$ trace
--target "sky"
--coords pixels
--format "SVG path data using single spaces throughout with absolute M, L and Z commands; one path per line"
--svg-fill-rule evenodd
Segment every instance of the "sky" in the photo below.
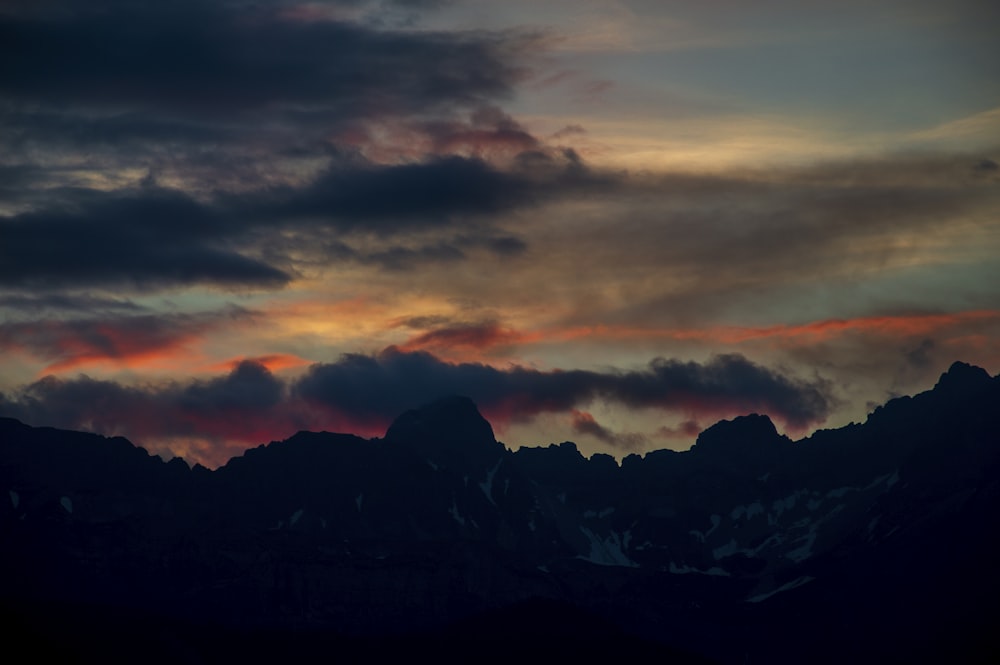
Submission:
M 791 438 L 857 421 L 887 399 L 928 389 L 955 359 L 1000 372 L 1000 41 L 1000 4 L 986 1 L 857 1 L 387 0 L 6 0 L 0 3 L 0 293 L 0 413 L 25 422 L 125 436 L 153 452 L 215 467 L 246 449 L 308 428 L 379 436 L 398 414 L 444 395 L 469 395 L 509 448 L 574 440 L 585 454 L 690 448 L 700 430 L 725 417 L 764 412 Z

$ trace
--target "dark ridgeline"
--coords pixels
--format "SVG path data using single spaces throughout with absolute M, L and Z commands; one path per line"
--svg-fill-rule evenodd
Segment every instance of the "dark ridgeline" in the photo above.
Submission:
M 1000 378 L 956 362 L 931 391 L 890 401 L 861 424 L 821 431 L 796 443 L 778 434 L 767 416 L 752 415 L 718 423 L 701 434 L 691 451 L 630 455 L 619 466 L 606 454 L 585 459 L 572 443 L 508 451 L 468 398 L 448 398 L 401 415 L 380 441 L 341 434 L 301 432 L 287 440 L 249 450 L 216 471 L 150 456 L 124 439 L 28 426 L 0 418 L 0 603 L 13 644 L 72 661 L 320 661 L 425 654 L 441 662 L 575 656 L 663 662 L 801 663 L 810 662 L 996 662 L 1000 657 L 996 639 L 1000 497 Z

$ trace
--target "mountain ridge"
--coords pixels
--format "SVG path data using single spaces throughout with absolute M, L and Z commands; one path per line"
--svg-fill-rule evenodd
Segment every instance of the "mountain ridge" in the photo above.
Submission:
M 865 423 L 853 423 L 834 429 L 818 429 L 812 434 L 797 440 L 793 440 L 778 432 L 768 415 L 755 413 L 736 416 L 729 420 L 720 420 L 701 431 L 690 448 L 682 451 L 670 449 L 652 449 L 640 454 L 632 453 L 625 457 L 641 457 L 665 452 L 682 453 L 692 452 L 699 444 L 711 447 L 720 443 L 724 446 L 738 435 L 755 444 L 767 439 L 781 440 L 788 443 L 799 444 L 825 432 L 849 429 L 866 423 L 896 402 L 917 399 L 922 395 L 937 391 L 965 395 L 975 395 L 1000 379 L 1000 375 L 992 376 L 983 368 L 956 360 L 939 378 L 932 389 L 910 396 L 899 396 L 891 398 L 868 414 Z M 233 457 L 241 457 L 249 451 L 274 444 L 318 436 L 352 437 L 360 441 L 389 441 L 402 444 L 425 441 L 431 436 L 436 443 L 453 447 L 458 437 L 453 427 L 446 427 L 442 419 L 447 407 L 458 407 L 462 412 L 460 418 L 465 421 L 464 426 L 481 428 L 473 437 L 484 442 L 497 443 L 491 425 L 481 414 L 473 401 L 465 396 L 453 395 L 440 398 L 404 412 L 391 423 L 382 437 L 367 440 L 353 433 L 302 430 L 282 440 L 259 445 Z M 0 432 L 15 424 L 40 430 L 75 431 L 46 426 L 32 426 L 16 418 L 0 415 Z M 438 424 L 438 430 L 422 431 L 412 419 L 417 414 L 433 413 L 428 422 Z M 147 449 L 123 436 L 105 436 L 98 433 L 80 431 L 79 434 L 89 434 L 111 440 L 123 441 L 153 457 L 163 457 L 150 454 Z M 182 460 L 191 468 L 198 467 L 210 470 L 197 463 L 193 465 L 180 455 L 163 461 Z M 575 441 L 563 442 L 579 450 Z M 531 448 L 540 448 L 545 446 L 521 446 Z M 599 452 L 592 455 L 611 456 Z
M 304 432 L 248 450 L 215 470 L 162 461 L 122 438 L 33 427 L 0 418 L 0 493 L 1 526 L 11 544 L 0 555 L 0 605 L 80 603 L 97 611 L 123 607 L 241 631 L 253 626 L 345 636 L 429 634 L 538 599 L 597 616 L 631 635 L 711 660 L 740 663 L 748 655 L 767 662 L 797 662 L 815 641 L 832 657 L 857 659 L 860 653 L 834 636 L 858 616 L 886 624 L 885 634 L 872 636 L 884 657 L 944 653 L 958 639 L 981 646 L 989 635 L 969 626 L 994 615 L 989 598 L 1000 586 L 991 562 L 1000 549 L 988 525 L 1000 502 L 1000 378 L 958 362 L 929 391 L 888 401 L 863 422 L 790 441 L 764 415 L 743 416 L 708 427 L 689 452 L 654 451 L 617 462 L 607 454 L 584 457 L 573 443 L 507 450 L 468 398 L 452 397 L 403 413 L 379 440 L 326 432 Z M 926 632 L 918 639 L 903 636 L 915 626 Z M 935 603 L 953 608 L 954 616 L 942 616 Z

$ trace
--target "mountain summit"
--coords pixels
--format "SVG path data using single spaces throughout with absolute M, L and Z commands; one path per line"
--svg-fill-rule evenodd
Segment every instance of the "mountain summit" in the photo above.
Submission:
M 943 390 L 953 392 L 979 391 L 989 386 L 992 379 L 985 369 L 962 362 L 957 361 L 939 378 L 934 390 Z
M 398 417 L 387 430 L 384 439 L 387 443 L 409 446 L 431 458 L 459 466 L 469 463 L 477 465 L 494 461 L 505 449 L 496 441 L 491 425 L 480 413 L 473 400 L 463 396 L 450 396 L 435 401 L 419 408 L 407 411 Z

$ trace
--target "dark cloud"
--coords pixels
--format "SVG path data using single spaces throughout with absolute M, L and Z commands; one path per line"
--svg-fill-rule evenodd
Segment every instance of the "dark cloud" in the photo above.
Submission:
M 263 365 L 253 361 L 245 361 L 239 363 L 228 375 L 206 381 L 192 383 L 179 390 L 171 390 L 166 392 L 182 411 L 189 413 L 197 413 L 210 419 L 218 413 L 244 413 L 250 411 L 266 410 L 280 405 L 284 399 L 285 388 L 282 382 L 271 374 Z
M 468 395 L 492 416 L 522 418 L 549 411 L 567 411 L 598 398 L 633 408 L 656 408 L 706 414 L 765 412 L 798 428 L 824 420 L 834 403 L 825 381 L 804 382 L 756 364 L 737 354 L 717 356 L 704 364 L 655 358 L 645 370 L 600 372 L 577 370 L 545 372 L 520 366 L 504 369 L 473 363 L 449 364 L 426 352 L 404 352 L 392 347 L 375 356 L 348 354 L 335 363 L 313 365 L 292 389 L 298 397 L 336 411 L 381 421 L 436 397 L 453 394 Z
M 520 172 L 502 171 L 479 159 L 454 156 L 430 160 L 424 163 L 383 166 L 355 164 L 333 167 L 303 190 L 287 188 L 269 193 L 263 200 L 248 202 L 253 208 L 275 216 L 305 219 L 347 230 L 390 232 L 417 227 L 436 227 L 453 223 L 457 216 L 494 214 L 528 204 L 550 195 L 546 186 L 563 184 L 558 182 L 539 182 Z
M 994 160 L 990 159 L 984 159 L 974 166 L 975 171 L 987 173 L 997 171 L 1000 166 Z
M 503 214 L 571 196 L 582 196 L 614 187 L 618 176 L 593 172 L 581 163 L 562 154 L 540 154 L 540 161 L 533 163 L 517 161 L 505 169 L 475 157 L 452 156 L 432 157 L 420 162 L 395 165 L 378 164 L 358 159 L 334 160 L 330 167 L 308 184 L 300 187 L 276 187 L 253 195 L 221 196 L 220 203 L 247 219 L 256 219 L 259 226 L 270 228 L 296 226 L 315 233 L 325 229 L 342 234 L 373 234 L 381 237 L 438 229 L 454 229 L 453 247 L 481 247 L 500 255 L 514 255 L 524 251 L 525 241 L 494 227 Z
M 7 127 L 18 130 L 7 134 L 2 139 L 9 154 L 23 154 L 46 144 L 57 145 L 63 150 L 84 150 L 90 152 L 104 148 L 117 153 L 127 149 L 131 152 L 139 151 L 143 158 L 151 157 L 157 145 L 170 144 L 176 149 L 187 144 L 197 144 L 209 141 L 227 143 L 243 136 L 236 128 L 224 125 L 217 126 L 177 116 L 133 110 L 114 110 L 103 113 L 82 112 L 74 107 L 45 108 L 8 105 L 0 110 L 0 116 Z
M 0 60 L 17 64 L 0 75 L 0 156 L 1 193 L 6 204 L 0 211 L 0 286 L 10 289 L 111 288 L 144 290 L 209 285 L 232 289 L 281 288 L 297 276 L 299 266 L 315 269 L 341 260 L 394 271 L 462 261 L 483 251 L 501 258 L 525 253 L 527 242 L 499 226 L 502 215 L 593 187 L 609 178 L 588 171 L 574 154 L 553 152 L 497 105 L 522 78 L 527 61 L 541 48 L 541 37 L 523 32 L 413 30 L 381 13 L 421 11 L 441 4 L 433 1 L 299 3 L 290 1 L 184 0 L 167 4 L 140 1 L 100 0 L 84 5 L 66 0 L 47 0 L 36 3 L 7 3 L 0 10 Z
M 355 263 L 364 266 L 372 266 L 388 272 L 408 272 L 435 266 L 454 264 L 469 258 L 466 248 L 484 248 L 495 255 L 510 256 L 492 246 L 490 237 L 480 241 L 469 242 L 465 237 L 452 240 L 441 240 L 425 244 L 400 244 L 390 241 L 383 240 L 373 247 L 360 248 L 336 239 L 322 240 L 324 233 L 311 230 L 300 234 L 294 241 L 284 243 L 283 253 L 273 244 L 264 252 L 265 256 L 272 255 L 279 261 L 288 262 L 288 253 L 295 253 L 300 261 L 306 263 L 310 260 L 321 265 L 328 265 L 331 261 Z M 313 258 L 305 260 L 306 255 Z
M 114 3 L 111 8 L 87 7 L 69 3 L 48 13 L 0 13 L 0 60 L 20 64 L 0 77 L 0 93 L 8 98 L 53 105 L 79 104 L 101 108 L 142 108 L 189 113 L 227 114 L 278 105 L 323 105 L 341 118 L 383 113 L 392 108 L 439 108 L 454 104 L 469 103 L 507 93 L 519 70 L 511 62 L 520 41 L 504 35 L 386 31 L 360 24 L 327 20 L 303 20 L 263 3 L 255 9 L 208 1 L 172 3 Z
M 54 199 L 52 188 L 100 179 L 104 188 L 127 186 L 126 173 L 144 169 L 184 188 L 210 194 L 216 189 L 243 193 L 288 185 L 299 191 L 281 200 L 281 214 L 315 216 L 366 225 L 374 219 L 445 216 L 456 211 L 497 209 L 497 197 L 515 197 L 503 175 L 471 162 L 454 168 L 427 159 L 440 152 L 474 158 L 491 155 L 479 146 L 507 146 L 506 150 L 537 149 L 538 142 L 493 104 L 508 95 L 521 77 L 526 57 L 538 50 L 538 37 L 514 32 L 438 32 L 387 27 L 392 21 L 370 20 L 396 7 L 413 12 L 442 4 L 430 1 L 300 3 L 277 1 L 182 0 L 168 4 L 118 0 L 85 3 L 61 0 L 5 4 L 0 9 L 0 61 L 13 64 L 0 75 L 0 156 L 0 192 L 43 209 Z M 412 168 L 379 168 L 363 159 L 344 168 L 331 167 L 307 192 L 300 187 L 315 180 L 316 160 L 370 149 L 372 139 L 355 144 L 345 138 L 352 132 L 366 133 L 371 125 L 421 132 L 426 140 L 422 153 L 405 155 Z M 454 182 L 449 205 L 443 195 L 440 177 Z M 41 200 L 31 191 L 48 190 Z
M 473 250 L 508 258 L 525 252 L 525 241 L 493 228 L 491 214 L 529 204 L 547 195 L 546 185 L 522 173 L 502 172 L 476 159 L 454 158 L 422 164 L 393 167 L 365 166 L 326 174 L 303 188 L 284 187 L 255 195 L 221 195 L 207 201 L 153 185 L 110 192 L 68 188 L 40 209 L 0 217 L 0 288 L 50 288 L 100 286 L 145 289 L 203 284 L 232 288 L 280 288 L 293 279 L 295 260 L 350 261 L 391 270 L 406 270 L 429 264 L 461 261 Z M 391 241 L 385 238 L 448 226 L 462 229 L 450 237 L 430 237 L 427 242 Z M 359 246 L 356 238 L 371 233 L 381 238 L 375 245 Z M 470 214 L 482 216 L 479 221 L 467 219 Z
M 432 245 L 427 245 L 415 248 L 403 247 L 393 247 L 366 255 L 362 260 L 366 263 L 374 263 L 387 270 L 394 271 L 412 270 L 419 267 L 425 266 L 429 263 L 449 263 L 463 260 L 467 257 L 461 250 L 447 243 L 439 243 Z
M 46 294 L 20 295 L 0 295 L 0 307 L 19 312 L 55 312 L 62 311 L 85 312 L 134 312 L 144 310 L 144 307 L 132 301 L 125 299 L 104 297 L 86 294 L 48 293 Z
M 145 423 L 147 428 L 160 429 L 164 424 L 150 402 L 149 395 L 144 389 L 127 387 L 112 381 L 97 380 L 84 376 L 71 380 L 63 380 L 51 375 L 22 388 L 10 398 L 0 398 L 0 406 L 5 414 L 28 423 L 37 423 L 49 426 L 77 429 L 87 429 L 111 435 L 128 431 L 128 424 Z
M 0 396 L 0 412 L 29 423 L 93 431 L 107 435 L 125 435 L 137 443 L 163 449 L 157 442 L 166 439 L 180 441 L 171 449 L 187 455 L 189 460 L 216 466 L 249 445 L 286 437 L 303 428 L 319 429 L 320 423 L 296 412 L 285 398 L 286 385 L 260 364 L 245 360 L 226 375 L 207 380 L 135 387 L 83 376 L 68 380 L 49 376 L 27 386 L 11 397 Z
M 498 256 L 505 257 L 514 257 L 525 253 L 528 247 L 527 243 L 520 238 L 510 235 L 492 235 L 488 233 L 484 233 L 477 236 L 459 236 L 454 239 L 455 244 L 461 247 L 475 248 L 480 247 Z
M 182 194 L 166 190 L 148 189 L 123 193 L 86 192 L 79 203 L 56 204 L 46 210 L 0 218 L 0 287 L 36 287 L 96 285 L 126 285 L 140 288 L 207 283 L 233 287 L 255 286 L 280 287 L 291 279 L 288 273 L 242 253 L 230 244 L 236 229 L 235 220 Z
M 517 33 L 411 31 L 389 28 L 386 21 L 368 21 L 352 12 L 324 12 L 332 5 L 360 5 L 369 3 L 228 2 L 224 0 L 184 0 L 167 4 L 137 1 L 82 3 L 64 1 L 5 4 L 0 10 L 0 60 L 11 64 L 0 77 L 1 153 L 17 167 L 45 167 L 39 177 L 69 161 L 109 176 L 118 168 L 143 166 L 167 169 L 174 179 L 191 179 L 235 187 L 225 176 L 231 171 L 258 187 L 275 181 L 275 157 L 286 161 L 320 156 L 349 131 L 365 131 L 371 123 L 416 126 L 440 143 L 463 133 L 457 116 L 469 111 L 474 121 L 465 130 L 494 135 L 492 140 L 534 145 L 533 139 L 498 111 L 491 118 L 482 111 L 509 94 L 523 71 L 525 58 L 538 50 L 538 37 Z M 382 3 L 368 9 L 383 16 L 391 4 L 416 9 L 433 3 Z
M 598 399 L 638 409 L 648 408 L 720 416 L 763 411 L 796 427 L 824 419 L 832 403 L 825 381 L 802 382 L 756 364 L 738 355 L 719 356 L 705 363 L 656 359 L 645 370 L 596 372 L 579 370 L 546 372 L 520 367 L 500 369 L 475 363 L 449 364 L 426 352 L 407 353 L 391 347 L 374 356 L 350 354 L 333 363 L 312 365 L 303 377 L 286 383 L 255 361 L 242 361 L 228 374 L 206 380 L 135 386 L 81 376 L 71 380 L 49 376 L 0 398 L 0 413 L 30 422 L 130 436 L 138 440 L 189 437 L 201 440 L 249 444 L 285 437 L 299 429 L 336 429 L 369 433 L 381 432 L 401 412 L 448 394 L 471 395 L 487 416 L 499 420 L 526 420 L 545 412 L 575 414 L 577 407 Z M 578 417 L 576 428 L 617 447 L 639 447 L 645 439 L 639 435 L 615 433 Z M 217 464 L 225 459 L 202 451 Z
M 808 382 L 792 379 L 779 372 L 754 363 L 740 354 L 717 355 L 705 363 L 658 358 L 651 361 L 646 371 L 615 374 L 606 380 L 605 395 L 633 408 L 658 407 L 697 413 L 761 411 L 782 419 L 794 427 L 804 427 L 824 419 L 834 405 L 829 384 L 818 378 Z

